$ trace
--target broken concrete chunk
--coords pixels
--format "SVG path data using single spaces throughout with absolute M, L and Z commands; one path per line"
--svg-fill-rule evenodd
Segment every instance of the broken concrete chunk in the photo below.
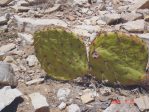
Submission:
M 30 85 L 42 83 L 44 80 L 44 78 L 40 78 L 36 79 L 26 82 L 26 85 L 30 86 L 28 85 Z
M 12 86 L 16 86 L 17 85 L 17 81 L 15 80 L 15 76 L 12 66 L 10 64 L 6 63 L 0 61 L 0 84 L 8 85 Z
M 36 111 L 36 112 L 44 112 L 42 111 L 43 109 L 44 111 L 45 112 L 49 112 L 47 111 L 45 111 L 46 110 L 48 110 L 46 109 L 50 106 L 49 105 L 47 102 L 46 98 L 42 95 L 39 93 L 33 93 L 28 96 L 32 99 L 31 100 L 32 104 L 34 108 Z
M 1 46 L 0 49 L 0 53 L 6 53 L 12 50 L 16 47 L 16 45 L 12 43 L 9 43 L 9 44 Z
M 76 104 L 72 104 L 68 106 L 67 109 L 68 112 L 81 112 L 80 107 Z
M 134 99 L 134 101 L 137 105 L 141 111 L 144 111 L 149 109 L 149 97 L 147 96 L 141 96 L 140 98 Z
M 11 104 L 16 98 L 21 96 L 23 94 L 17 89 L 11 89 L 11 87 L 9 86 L 5 86 L 4 88 L 0 89 L 0 111 L 3 109 L 7 106 Z
M 130 21 L 122 25 L 121 27 L 128 31 L 132 33 L 136 33 L 143 32 L 145 27 L 145 21 L 143 20 L 137 20 L 135 21 Z

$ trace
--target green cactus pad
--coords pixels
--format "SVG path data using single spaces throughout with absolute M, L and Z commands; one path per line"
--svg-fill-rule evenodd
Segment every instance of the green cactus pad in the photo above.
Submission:
M 148 55 L 147 48 L 144 42 L 139 38 L 135 36 L 129 36 L 125 34 L 121 33 L 114 33 L 110 32 L 112 33 L 104 33 L 99 35 L 92 43 L 90 47 L 90 54 L 89 58 L 91 67 L 91 74 L 95 76 L 98 80 L 108 80 L 110 83 L 119 82 L 124 85 L 134 85 L 138 84 L 144 80 L 145 76 L 145 71 L 148 59 Z
M 67 29 L 57 27 L 55 28 L 52 27 L 45 30 L 42 30 L 35 33 L 34 38 L 35 39 L 34 43 L 36 55 L 41 64 L 42 68 L 48 73 L 48 75 L 58 80 L 70 80 L 83 75 L 87 73 L 88 67 L 88 63 L 86 53 L 86 49 L 84 44 L 81 40 L 81 39 L 69 31 L 65 30 Z

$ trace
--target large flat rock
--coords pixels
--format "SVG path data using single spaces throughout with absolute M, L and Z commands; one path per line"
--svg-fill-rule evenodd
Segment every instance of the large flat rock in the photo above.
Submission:
M 14 16 L 16 20 L 18 25 L 18 29 L 19 31 L 33 34 L 34 32 L 42 28 L 47 27 L 51 25 L 61 26 L 63 27 L 67 27 L 67 23 L 62 20 L 56 19 L 42 19 L 28 18 L 23 18 L 18 16 Z
M 144 32 L 145 26 L 145 22 L 142 18 L 141 20 L 131 21 L 128 22 L 122 25 L 122 29 L 123 28 L 129 32 L 134 33 Z
M 149 7 L 149 0 L 137 0 L 134 5 L 133 4 L 130 8 L 129 6 L 129 10 L 134 11 L 132 10 L 143 9 L 148 9 Z

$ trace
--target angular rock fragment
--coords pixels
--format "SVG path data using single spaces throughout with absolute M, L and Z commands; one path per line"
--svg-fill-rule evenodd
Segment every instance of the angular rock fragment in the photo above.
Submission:
M 17 84 L 17 80 L 16 82 L 15 75 L 13 69 L 10 64 L 2 62 L 0 62 L 0 85 L 5 85 L 16 86 Z
M 81 112 L 80 107 L 76 104 L 72 104 L 68 106 L 67 109 L 68 112 Z
M 102 18 L 103 22 L 104 21 L 109 25 L 113 25 L 117 24 L 121 22 L 121 16 L 119 14 L 115 14 L 111 13 L 113 14 L 105 14 Z
M 6 25 L 8 21 L 6 17 L 5 16 L 1 16 L 0 19 L 0 25 Z
M 45 14 L 49 14 L 54 12 L 55 11 L 59 10 L 61 5 L 60 4 L 56 4 L 51 8 L 49 8 L 44 11 Z
M 143 20 L 138 20 L 134 21 L 130 21 L 122 25 L 121 28 L 123 28 L 129 32 L 134 33 L 139 33 L 144 31 L 145 27 L 145 21 Z
M 125 21 L 132 21 L 140 19 L 143 19 L 143 14 L 134 12 L 130 12 L 132 13 L 127 13 L 121 14 L 121 18 Z
M 57 93 L 57 96 L 59 100 L 66 100 L 66 99 L 69 95 L 71 91 L 69 90 L 71 89 L 65 88 L 60 88 Z
M 93 101 L 94 101 L 94 97 L 92 93 L 87 93 L 81 96 L 82 103 L 87 104 L 85 103 L 89 103 Z
M 33 93 L 28 96 L 32 99 L 31 100 L 32 104 L 35 110 L 35 112 L 49 112 L 49 108 L 48 110 L 49 104 L 47 102 L 46 98 L 42 95 L 39 93 Z
M 18 37 L 22 39 L 23 44 L 32 45 L 34 41 L 33 38 L 34 37 L 30 34 L 24 33 L 18 33 Z
M 11 2 L 12 1 L 14 0 L 0 0 L 0 6 L 5 6 Z
M 149 110 L 149 97 L 147 96 L 142 96 L 139 98 L 134 99 L 134 101 L 137 105 L 141 111 Z
M 132 104 L 126 103 L 119 103 L 121 104 L 117 103 L 112 103 L 109 107 L 104 110 L 103 112 L 120 112 L 118 111 L 123 112 L 140 112 L 138 108 Z
M 11 43 L 4 45 L 0 47 L 0 53 L 6 53 L 14 49 L 16 46 L 14 43 Z
M 7 106 L 11 104 L 16 98 L 21 96 L 23 94 L 17 89 L 11 89 L 11 87 L 10 86 L 6 86 L 1 89 L 0 90 L 0 111 L 6 107 Z
M 66 105 L 67 104 L 63 102 L 57 107 L 61 110 L 65 109 Z
M 30 85 L 42 83 L 44 80 L 44 78 L 40 78 L 36 79 L 26 82 L 26 85 L 30 86 L 28 85 Z
M 34 66 L 38 64 L 38 60 L 36 56 L 34 55 L 29 55 L 26 60 L 27 60 L 27 62 L 30 67 Z
M 143 9 L 148 9 L 149 7 L 149 0 L 138 0 L 134 3 L 136 4 L 133 4 L 130 8 L 129 6 L 129 10 L 134 11 L 132 10 Z

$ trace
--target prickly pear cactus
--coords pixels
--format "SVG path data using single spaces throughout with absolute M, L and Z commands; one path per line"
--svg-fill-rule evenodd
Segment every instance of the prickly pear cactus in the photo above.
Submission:
M 52 27 L 45 30 L 42 30 L 38 32 L 36 32 L 34 36 L 35 42 L 34 41 L 35 50 L 37 57 L 41 64 L 41 65 L 43 68 L 48 74 L 50 76 L 56 79 L 61 80 L 69 80 L 77 77 L 86 74 L 86 73 L 88 69 L 88 63 L 86 53 L 86 49 L 83 42 L 75 35 L 72 33 L 63 28 L 56 27 Z
M 147 64 L 148 58 L 147 48 L 145 44 L 142 40 L 135 36 L 129 36 L 125 34 L 121 33 L 103 33 L 105 34 L 101 34 L 93 41 L 91 46 L 90 47 L 90 54 L 89 58 L 91 67 L 91 73 L 99 80 L 108 80 L 110 83 L 119 82 L 124 85 L 133 85 L 138 84 L 144 80 L 145 76 L 145 69 Z

